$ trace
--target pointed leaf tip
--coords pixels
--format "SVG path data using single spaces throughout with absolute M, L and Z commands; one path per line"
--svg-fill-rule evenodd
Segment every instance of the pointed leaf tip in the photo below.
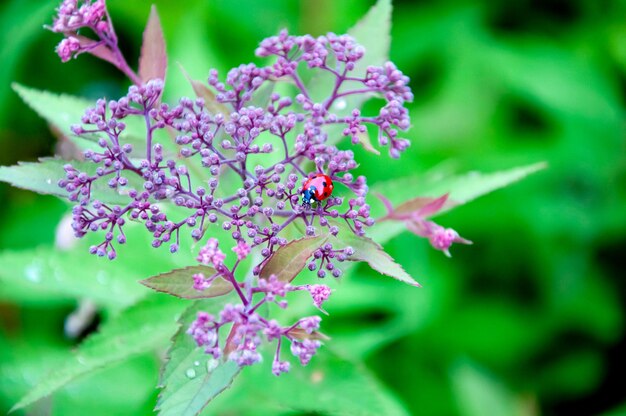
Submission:
M 179 62 L 178 64 L 180 70 L 191 85 L 196 97 L 204 99 L 204 103 L 207 110 L 212 114 L 222 114 L 226 120 L 230 120 L 230 109 L 224 104 L 217 101 L 216 96 L 209 88 L 208 86 L 199 81 L 193 79 Z
M 345 224 L 338 222 L 333 223 L 341 229 L 337 236 L 338 244 L 333 242 L 334 246 L 352 247 L 355 253 L 347 259 L 351 261 L 364 261 L 373 269 L 382 274 L 386 275 L 415 287 L 421 287 L 421 285 L 408 274 L 401 265 L 397 263 L 389 254 L 385 252 L 382 246 L 368 237 L 355 235 Z
M 157 79 L 165 80 L 167 65 L 166 47 L 161 24 L 157 11 L 156 6 L 152 5 L 150 14 L 143 36 L 143 40 L 139 62 L 139 77 L 145 83 L 152 79 Z
M 369 134 L 366 132 L 360 132 L 357 134 L 359 141 L 359 142 L 363 147 L 367 151 L 377 155 L 380 155 L 380 151 L 373 147 Z

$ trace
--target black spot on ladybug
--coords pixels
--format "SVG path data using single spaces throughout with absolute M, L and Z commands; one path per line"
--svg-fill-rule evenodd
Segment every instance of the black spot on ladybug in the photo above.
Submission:
M 328 185 L 326 184 L 328 183 L 324 182 L 322 183 L 323 187 L 326 187 Z

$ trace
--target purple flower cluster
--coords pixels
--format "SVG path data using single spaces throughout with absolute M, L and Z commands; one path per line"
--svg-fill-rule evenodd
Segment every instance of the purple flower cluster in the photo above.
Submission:
M 117 253 L 112 241 L 123 242 L 124 216 L 143 222 L 154 238 L 152 244 L 156 248 L 168 242 L 171 251 L 176 252 L 180 246 L 180 229 L 190 228 L 192 238 L 200 241 L 210 224 L 218 224 L 231 234 L 236 243 L 235 252 L 239 258 L 258 246 L 264 260 L 255 267 L 256 274 L 277 248 L 288 242 L 280 233 L 293 222 L 300 221 L 310 236 L 324 229 L 335 236 L 338 232 L 337 221 L 343 221 L 358 235 L 364 234 L 364 228 L 373 224 L 365 198 L 367 187 L 364 176 L 354 177 L 351 172 L 357 165 L 352 151 L 339 149 L 328 143 L 328 125 L 344 123 L 349 130 L 371 124 L 379 126 L 382 138 L 391 140 L 391 154 L 396 153 L 405 148 L 404 141 L 396 139 L 393 127 L 403 129 L 408 127 L 408 113 L 399 103 L 411 97 L 404 77 L 390 64 L 377 68 L 370 67 L 362 81 L 366 89 L 342 91 L 343 81 L 356 79 L 350 73 L 351 64 L 362 57 L 362 49 L 346 36 L 330 35 L 318 38 L 288 36 L 282 31 L 280 36 L 262 42 L 261 55 L 276 54 L 293 62 L 307 61 L 311 68 L 336 72 L 326 66 L 326 59 L 312 65 L 310 60 L 321 59 L 323 49 L 345 68 L 337 75 L 337 87 L 331 97 L 323 103 L 311 103 L 304 85 L 295 99 L 274 94 L 259 106 L 249 105 L 257 90 L 264 84 L 278 80 L 274 66 L 259 68 L 251 64 L 230 70 L 225 83 L 219 82 L 216 71 L 212 71 L 208 82 L 217 92 L 216 98 L 225 108 L 231 106 L 230 114 L 210 112 L 204 100 L 183 98 L 173 107 L 161 102 L 162 82 L 155 79 L 142 86 L 132 86 L 125 97 L 107 102 L 101 100 L 83 116 L 82 125 L 73 126 L 74 134 L 96 136 L 101 151 L 85 151 L 85 158 L 99 165 L 94 176 L 68 167 L 66 178 L 58 184 L 68 191 L 70 199 L 81 203 L 74 211 L 73 228 L 80 237 L 89 231 L 106 230 L 105 242 L 91 249 L 94 253 L 114 258 Z M 302 183 L 313 166 L 316 172 L 324 172 L 354 195 L 343 210 L 344 197 L 331 197 L 314 207 L 302 207 L 299 201 Z M 388 100 L 377 117 L 363 117 L 357 109 L 348 117 L 339 117 L 328 110 L 338 97 L 353 93 L 367 94 L 379 92 Z M 91 199 L 92 182 L 104 180 L 110 187 L 129 197 L 128 205 L 112 205 Z M 146 124 L 145 147 L 137 149 L 122 140 L 128 118 L 139 118 Z M 315 254 L 320 261 L 318 276 L 325 276 L 323 266 L 336 277 L 341 274 L 331 261 L 341 250 L 329 250 Z M 158 202 L 168 200 L 188 211 L 183 217 L 175 218 Z M 258 154 L 279 153 L 268 166 L 260 165 Z M 173 131 L 178 149 L 165 141 L 156 140 L 157 135 L 165 136 Z M 299 52 L 281 53 L 279 45 L 300 48 Z M 241 182 L 238 188 L 222 186 L 224 181 L 231 185 L 235 177 Z M 300 77 L 294 72 L 289 75 L 301 86 Z M 337 255 L 336 259 L 342 261 L 347 255 Z
M 56 51 L 63 63 L 82 53 L 91 53 L 113 64 L 128 76 L 134 83 L 139 84 L 140 80 L 127 63 L 118 47 L 118 39 L 107 10 L 106 0 L 64 0 L 57 9 L 57 15 L 53 22 L 52 26 L 46 27 L 51 31 L 63 34 L 64 38 L 57 46 Z M 85 31 L 94 35 L 95 39 L 85 36 Z
M 257 56 L 276 58 L 270 66 L 242 65 L 229 71 L 223 81 L 214 69 L 208 76 L 208 88 L 214 90 L 203 98 L 181 98 L 175 106 L 162 102 L 163 81 L 155 79 L 143 84 L 122 58 L 104 1 L 64 1 L 52 29 L 66 36 L 57 49 L 63 61 L 86 50 L 115 64 L 134 81 L 127 95 L 117 100 L 99 100 L 71 130 L 76 134 L 96 141 L 98 149 L 85 151 L 85 159 L 97 165 L 93 174 L 82 172 L 70 165 L 65 167 L 66 177 L 58 183 L 78 205 L 74 206 L 72 227 L 79 238 L 90 232 L 104 232 L 104 240 L 89 250 L 94 254 L 116 258 L 118 245 L 126 242 L 124 227 L 129 219 L 142 224 L 152 236 L 152 247 L 167 245 L 172 253 L 181 249 L 181 230 L 187 230 L 193 239 L 199 242 L 217 226 L 230 234 L 236 261 L 230 268 L 216 238 L 207 238 L 196 260 L 216 270 L 211 276 L 199 272 L 191 276 L 195 290 L 209 290 L 218 277 L 231 283 L 241 302 L 227 305 L 217 317 L 201 312 L 188 330 L 198 344 L 215 357 L 226 356 L 243 366 L 258 362 L 261 358 L 257 350 L 263 339 L 278 342 L 272 371 L 277 375 L 289 370 L 289 363 L 280 359 L 281 342 L 291 342 L 291 353 L 306 365 L 320 346 L 319 317 L 305 317 L 285 327 L 260 315 L 256 309 L 269 302 L 285 308 L 287 293 L 307 290 L 319 310 L 331 291 L 325 284 L 294 286 L 273 276 L 262 276 L 262 271 L 280 247 L 287 245 L 287 230 L 310 236 L 347 232 L 361 236 L 374 222 L 365 199 L 368 189 L 365 177 L 352 175 L 357 163 L 351 150 L 341 150 L 333 143 L 346 136 L 356 145 L 371 125 L 379 130 L 378 144 L 389 147 L 389 155 L 397 158 L 409 143 L 397 135 L 411 125 L 404 103 L 412 99 L 407 78 L 391 63 L 356 71 L 365 51 L 351 36 L 328 33 L 325 37 L 291 36 L 285 31 L 260 43 Z M 337 242 L 326 242 L 313 252 L 307 268 L 319 277 L 342 275 L 338 264 L 355 254 L 353 249 Z M 302 184 L 315 172 L 330 176 L 337 194 L 313 204 L 301 205 Z M 324 71 L 335 79 L 325 99 L 315 101 L 303 80 L 303 71 Z M 369 116 L 346 106 L 346 97 L 369 97 L 375 94 L 385 101 L 378 112 Z M 94 184 L 106 181 L 107 186 L 128 200 L 124 203 L 113 204 L 93 198 Z M 252 266 L 254 277 L 238 282 L 239 265 L 254 251 L 260 254 Z M 267 94 L 273 83 L 290 82 L 298 91 L 291 95 Z M 134 118 L 146 127 L 137 145 L 137 130 L 128 131 Z M 82 27 L 93 31 L 98 39 L 87 39 L 77 34 Z M 231 328 L 224 344 L 220 344 L 219 332 L 226 327 Z
M 310 293 L 314 306 L 320 309 L 324 301 L 329 298 L 331 291 L 327 285 L 310 285 L 294 286 L 271 275 L 267 279 L 259 278 L 254 285 L 240 284 L 233 278 L 239 261 L 230 269 L 223 265 L 221 252 L 214 240 L 210 239 L 200 252 L 198 259 L 204 264 L 216 264 L 215 256 L 218 256 L 218 271 L 207 279 L 201 274 L 194 275 L 194 286 L 198 291 L 209 288 L 214 279 L 220 276 L 230 281 L 237 290 L 242 302 L 237 304 L 227 304 L 217 317 L 204 312 L 199 312 L 187 331 L 194 339 L 197 345 L 203 348 L 216 359 L 225 355 L 242 366 L 252 365 L 262 359 L 258 349 L 264 339 L 268 342 L 277 341 L 277 345 L 273 365 L 273 373 L 278 375 L 289 370 L 289 362 L 280 360 L 282 341 L 291 342 L 291 351 L 294 356 L 298 357 L 302 365 L 306 365 L 321 345 L 320 340 L 323 336 L 317 332 L 319 328 L 321 320 L 318 316 L 305 317 L 288 326 L 282 326 L 274 319 L 270 320 L 260 315 L 257 311 L 262 304 L 273 303 L 282 308 L 287 308 L 286 296 L 289 292 L 306 291 Z M 220 343 L 220 329 L 229 331 L 223 346 Z M 241 286 L 248 292 L 243 293 Z

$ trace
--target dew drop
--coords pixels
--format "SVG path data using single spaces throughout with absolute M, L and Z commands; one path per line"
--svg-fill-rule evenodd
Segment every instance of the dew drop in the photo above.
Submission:
M 25 275 L 28 280 L 34 283 L 37 283 L 41 281 L 41 272 L 42 274 L 41 265 L 37 262 L 33 262 L 26 267 L 25 271 Z
M 342 110 L 346 108 L 347 106 L 347 101 L 344 99 L 340 99 L 336 101 L 335 101 L 334 105 L 335 109 L 340 110 Z
M 200 362 L 198 361 L 194 361 L 194 366 L 199 366 L 200 364 Z
M 192 379 L 196 377 L 196 371 L 192 368 L 188 368 L 185 373 L 188 378 Z
M 207 362 L 207 369 L 210 374 L 218 365 L 218 360 L 214 359 L 209 359 Z
M 103 270 L 99 270 L 96 275 L 96 281 L 102 285 L 106 285 L 108 282 L 108 278 L 107 274 Z

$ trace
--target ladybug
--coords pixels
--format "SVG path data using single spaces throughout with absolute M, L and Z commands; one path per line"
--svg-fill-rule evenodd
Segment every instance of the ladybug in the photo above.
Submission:
M 312 202 L 319 202 L 329 197 L 332 193 L 334 186 L 331 178 L 327 175 L 318 172 L 306 180 L 303 185 L 302 192 L 302 206 L 310 206 Z

